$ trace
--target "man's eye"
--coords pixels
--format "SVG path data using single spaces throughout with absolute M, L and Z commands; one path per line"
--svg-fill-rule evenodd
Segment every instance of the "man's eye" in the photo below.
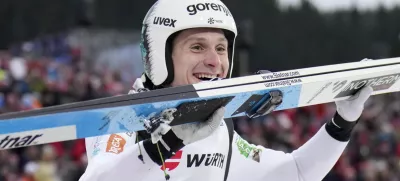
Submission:
M 192 46 L 191 49 L 198 51 L 203 50 L 203 47 L 199 45 L 194 45 L 196 46 Z
M 217 51 L 220 52 L 225 52 L 226 51 L 225 47 L 217 47 Z

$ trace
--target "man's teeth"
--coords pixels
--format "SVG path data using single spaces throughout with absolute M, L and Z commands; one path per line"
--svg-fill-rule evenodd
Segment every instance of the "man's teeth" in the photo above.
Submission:
M 210 78 L 210 79 L 218 77 L 217 76 L 217 75 L 203 74 L 196 74 L 194 75 L 198 78 Z

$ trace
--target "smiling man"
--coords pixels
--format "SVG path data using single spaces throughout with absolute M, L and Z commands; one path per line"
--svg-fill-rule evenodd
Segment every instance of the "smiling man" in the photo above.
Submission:
M 346 100 L 336 102 L 337 112 L 309 141 L 291 153 L 273 150 L 257 145 L 250 144 L 233 130 L 232 121 L 223 119 L 225 108 L 221 107 L 215 111 L 213 115 L 204 121 L 174 126 L 169 126 L 173 109 L 162 111 L 161 116 L 150 120 L 144 120 L 144 126 L 147 130 L 136 133 L 124 133 L 100 136 L 86 139 L 86 146 L 88 158 L 88 167 L 80 180 L 85 181 L 89 180 L 104 181 L 116 180 L 121 181 L 158 181 L 165 180 L 218 181 L 266 180 L 277 181 L 321 181 L 332 168 L 339 158 L 348 143 L 352 131 L 363 111 L 364 103 L 369 97 L 372 91 L 371 87 L 365 87 L 355 95 Z M 141 78 L 136 80 L 130 93 L 180 86 L 231 77 L 233 62 L 234 44 L 237 31 L 234 19 L 226 6 L 220 0 L 158 0 L 148 12 L 143 22 L 141 46 L 145 72 Z
M 219 29 L 203 28 L 198 28 L 194 29 L 190 29 L 183 31 L 177 35 L 172 44 L 173 47 L 172 56 L 173 63 L 175 72 L 174 79 L 171 84 L 171 86 L 179 86 L 198 83 L 205 80 L 209 80 L 215 78 L 223 78 L 227 76 L 229 66 L 228 47 L 228 42 L 224 35 L 223 31 Z

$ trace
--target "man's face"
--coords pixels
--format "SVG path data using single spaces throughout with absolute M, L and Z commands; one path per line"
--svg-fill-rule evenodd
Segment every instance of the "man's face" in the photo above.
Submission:
M 204 80 L 217 77 L 224 78 L 227 76 L 229 66 L 228 49 L 228 42 L 224 35 L 222 30 L 207 28 L 197 28 L 195 29 L 190 29 L 182 31 L 175 39 L 173 43 L 173 49 L 172 56 L 174 67 L 174 79 L 171 85 L 172 87 L 193 84 L 200 82 Z

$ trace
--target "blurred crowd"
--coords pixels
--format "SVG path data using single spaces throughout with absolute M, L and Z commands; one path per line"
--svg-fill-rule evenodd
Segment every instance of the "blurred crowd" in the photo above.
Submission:
M 81 50 L 67 46 L 61 41 L 57 43 L 34 43 L 24 44 L 18 49 L 0 53 L 0 113 L 20 111 L 98 98 L 126 93 L 131 83 L 122 82 L 121 72 L 116 72 L 103 67 L 96 69 L 89 69 L 81 57 Z M 400 151 L 399 137 L 400 133 L 400 93 L 372 96 L 366 104 L 366 108 L 346 150 L 334 168 L 324 180 L 329 181 L 400 181 L 399 165 Z M 0 181 L 77 181 L 86 168 L 87 160 L 85 153 L 84 140 L 71 141 L 0 151 Z M 255 144 L 259 144 L 269 148 L 289 152 L 299 147 L 312 137 L 325 122 L 332 117 L 335 111 L 335 104 L 326 104 L 275 112 L 267 116 L 251 120 L 245 118 L 241 118 L 235 121 L 237 131 L 246 139 Z M 45 51 L 49 46 L 52 51 Z
M 88 65 L 82 61 L 80 49 L 71 47 L 65 42 L 65 38 L 55 37 L 37 41 L 25 43 L 8 51 L 0 52 L 0 113 L 12 112 L 39 108 L 104 97 L 122 94 L 127 92 L 130 85 L 123 83 L 121 76 L 121 72 L 110 70 L 103 66 L 97 69 L 89 69 Z M 8 150 L 0 150 L 0 181 L 77 181 L 86 167 L 86 160 L 84 140 L 77 140 Z

